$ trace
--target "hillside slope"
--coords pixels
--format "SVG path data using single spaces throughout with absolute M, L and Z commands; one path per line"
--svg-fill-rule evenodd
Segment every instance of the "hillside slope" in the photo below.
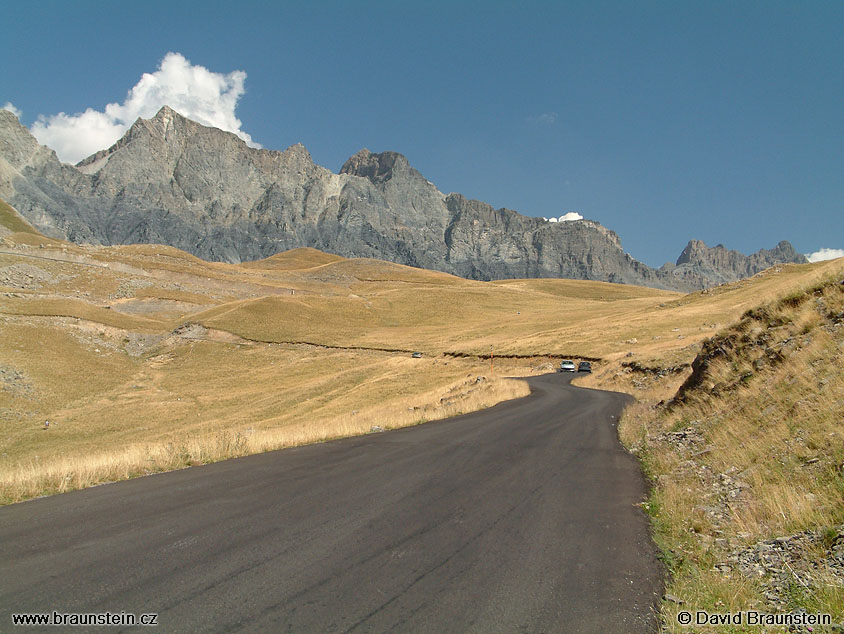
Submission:
M 15 233 L 23 233 L 38 234 L 37 230 L 14 210 L 13 208 L 4 201 L 0 199 L 0 237 Z
M 429 420 L 480 407 L 523 393 L 505 377 L 551 372 L 562 358 L 593 359 L 597 375 L 630 357 L 671 356 L 678 365 L 690 363 L 703 340 L 767 296 L 785 293 L 818 279 L 832 264 L 784 265 L 738 283 L 687 295 L 649 288 L 592 281 L 531 279 L 484 282 L 368 258 L 349 259 L 302 248 L 245 264 L 207 262 L 172 247 L 146 244 L 109 247 L 78 245 L 18 231 L 0 237 L 0 497 L 9 500 L 310 441 Z
M 824 278 L 745 312 L 739 321 L 705 342 L 690 367 L 680 372 L 651 360 L 649 364 L 630 364 L 618 371 L 617 386 L 625 379 L 643 402 L 626 413 L 619 427 L 622 440 L 640 456 L 655 484 L 647 508 L 653 519 L 657 539 L 673 576 L 663 610 L 669 631 L 685 632 L 676 619 L 679 610 L 725 612 L 753 609 L 774 614 L 798 610 L 832 615 L 833 622 L 844 623 L 844 372 L 844 259 L 827 264 Z M 706 631 L 740 631 L 726 626 Z M 656 405 L 675 390 L 674 398 Z

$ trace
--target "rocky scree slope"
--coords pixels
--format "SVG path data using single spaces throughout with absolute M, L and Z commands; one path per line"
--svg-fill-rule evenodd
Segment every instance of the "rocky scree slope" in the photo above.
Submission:
M 10 112 L 0 110 L 0 195 L 47 236 L 101 244 L 160 243 L 183 249 L 203 259 L 234 262 L 258 259 L 292 248 L 307 246 L 349 257 L 372 257 L 481 280 L 511 278 L 556 277 L 599 280 L 682 290 L 697 289 L 712 283 L 704 274 L 686 275 L 651 268 L 625 254 L 615 233 L 592 221 L 551 223 L 454 194 L 443 194 L 397 153 L 362 150 L 347 161 L 338 175 L 315 164 L 300 143 L 282 152 L 250 148 L 235 135 L 191 121 L 165 106 L 151 120 L 139 119 L 116 144 L 73 166 L 62 164 L 51 149 L 41 146 Z

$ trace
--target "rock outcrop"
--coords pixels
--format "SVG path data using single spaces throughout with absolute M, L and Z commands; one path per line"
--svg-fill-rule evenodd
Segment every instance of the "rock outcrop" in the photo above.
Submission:
M 772 249 L 763 249 L 748 256 L 734 250 L 729 250 L 720 244 L 714 247 L 709 247 L 700 240 L 691 240 L 682 252 L 675 265 L 665 264 L 660 270 L 671 275 L 691 286 L 702 288 L 735 281 L 752 276 L 761 271 L 780 263 L 804 263 L 808 261 L 805 256 L 797 252 L 789 242 L 782 241 Z
M 306 246 L 348 257 L 372 257 L 483 280 L 530 277 L 559 277 L 608 281 L 684 290 L 705 287 L 702 277 L 651 268 L 625 254 L 615 233 L 589 220 L 553 223 L 454 194 L 443 194 L 399 153 L 360 151 L 345 162 L 339 174 L 314 164 L 306 148 L 297 144 L 282 152 L 250 148 L 234 134 L 197 124 L 165 106 L 151 120 L 139 119 L 116 144 L 73 166 L 62 164 L 51 150 L 39 144 L 9 111 L 0 111 L 0 194 L 39 230 L 52 237 L 102 244 L 159 243 L 175 246 L 205 259 L 234 262 L 263 258 L 287 249 Z

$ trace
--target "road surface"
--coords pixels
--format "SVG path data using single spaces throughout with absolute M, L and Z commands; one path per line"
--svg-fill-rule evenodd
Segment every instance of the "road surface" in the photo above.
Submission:
M 572 375 L 553 374 L 530 379 L 531 396 L 451 420 L 243 458 L 30 501 L 0 509 L 0 631 L 38 631 L 42 628 L 12 628 L 12 613 L 157 614 L 158 632 L 411 632 L 629 633 L 656 631 L 655 609 L 662 589 L 661 571 L 643 512 L 637 506 L 647 489 L 635 460 L 618 445 L 615 422 L 628 396 L 569 386 Z M 106 627 L 95 631 L 127 631 L 122 627 Z

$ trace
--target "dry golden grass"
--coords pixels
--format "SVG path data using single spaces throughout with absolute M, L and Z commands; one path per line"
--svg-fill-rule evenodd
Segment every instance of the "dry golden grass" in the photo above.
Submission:
M 597 358 L 595 372 L 578 383 L 632 393 L 640 402 L 628 409 L 618 429 L 622 441 L 639 455 L 655 486 L 646 506 L 672 576 L 668 591 L 687 602 L 662 606 L 667 629 L 677 631 L 675 612 L 688 607 L 724 612 L 765 606 L 766 596 L 756 580 L 717 571 L 728 551 L 769 537 L 844 524 L 844 441 L 840 422 L 844 419 L 844 328 L 829 327 L 843 310 L 839 284 L 817 289 L 819 282 L 844 277 L 844 261 L 778 267 L 741 282 L 687 295 L 645 288 L 569 280 L 513 280 L 485 283 L 369 259 L 350 260 L 302 248 L 239 265 L 205 262 L 171 247 L 139 245 L 106 248 L 74 245 L 45 238 L 19 222 L 12 209 L 0 206 L 5 254 L 0 254 L 0 268 L 34 273 L 33 282 L 14 276 L 0 292 L 0 502 L 6 503 L 110 481 L 279 448 L 439 419 L 527 394 L 526 384 L 500 378 L 552 370 L 559 356 Z M 703 342 L 715 334 L 729 339 L 729 353 L 709 364 L 704 380 L 678 407 L 661 408 L 687 378 Z M 841 615 L 844 594 L 835 575 L 819 571 L 812 592 L 795 593 L 794 606 Z M 743 481 L 740 495 L 726 499 L 712 484 L 723 474 Z M 700 437 L 693 450 L 671 441 L 670 433 L 690 428 Z M 784 363 L 760 363 L 767 347 L 783 351 Z M 411 359 L 411 349 L 425 353 L 422 359 Z
M 41 235 L 22 217 L 9 205 L 4 201 L 0 199 L 0 227 L 11 233 L 27 233 Z
M 474 354 L 543 354 L 613 358 L 631 352 L 638 357 L 663 356 L 684 349 L 686 362 L 693 358 L 697 344 L 759 302 L 820 276 L 822 265 L 798 265 L 784 266 L 779 274 L 770 274 L 709 292 L 687 295 L 630 287 L 614 290 L 611 284 L 565 280 L 522 280 L 490 283 L 472 282 L 434 273 L 411 270 L 418 279 L 394 281 L 404 267 L 389 265 L 390 273 L 377 282 L 358 280 L 332 295 L 270 297 L 230 304 L 195 316 L 207 326 L 229 330 L 245 338 L 264 341 L 303 341 L 324 345 L 383 346 L 385 341 L 400 349 L 421 349 L 432 353 L 455 352 Z M 330 276 L 371 278 L 354 269 L 359 266 L 372 266 L 371 262 L 345 261 L 315 269 Z M 316 325 L 303 333 L 301 320 Z
M 202 305 L 184 317 L 255 340 L 270 342 L 305 341 L 313 344 L 418 349 L 432 353 L 453 352 L 472 354 L 545 354 L 613 358 L 632 352 L 637 358 L 662 357 L 682 349 L 690 361 L 698 343 L 754 305 L 823 274 L 824 265 L 791 265 L 740 283 L 688 295 L 630 286 L 567 280 L 515 280 L 487 283 L 469 281 L 440 273 L 371 260 L 346 260 L 310 250 L 297 250 L 258 262 L 236 265 L 204 262 L 177 250 L 155 244 L 80 250 L 96 269 L 79 262 L 63 263 L 78 277 L 49 289 L 66 297 L 75 288 L 85 288 L 89 295 L 83 300 L 92 304 L 109 304 L 119 284 L 134 280 L 148 285 L 134 290 L 131 296 L 192 301 Z M 110 315 L 76 306 L 57 306 L 51 297 L 38 298 L 48 303 L 42 314 L 63 314 L 120 326 Z M 37 256 L 68 258 L 72 256 L 49 249 L 37 251 Z M 13 305 L 7 312 L 38 312 L 37 303 L 26 309 Z
M 241 266 L 246 269 L 281 270 L 297 270 L 308 269 L 343 260 L 341 256 L 327 253 L 311 248 L 297 248 L 280 253 L 264 259 L 251 262 L 242 263 Z
M 530 393 L 525 382 L 497 377 L 477 381 L 477 364 L 463 361 L 444 362 L 370 353 L 334 352 L 246 346 L 228 346 L 207 342 L 189 342 L 164 357 L 157 356 L 137 364 L 132 385 L 107 386 L 68 400 L 64 407 L 52 411 L 51 426 L 46 430 L 34 420 L 11 441 L 0 464 L 0 500 L 7 503 L 46 493 L 56 493 L 113 480 L 330 439 L 417 424 L 469 412 Z
M 100 337 L 98 330 L 89 335 L 80 331 L 72 324 L 57 325 L 53 320 L 39 319 L 33 320 L 0 316 L 0 325 L 3 335 L 3 344 L 0 350 L 0 370 L 4 370 L 0 387 L 0 449 L 0 463 L 7 464 L 9 460 L 36 455 L 39 448 L 32 441 L 37 428 L 56 411 L 67 404 L 81 398 L 92 398 L 101 393 L 118 388 L 135 367 L 135 362 L 127 355 L 108 348 L 104 337 Z M 63 450 L 62 442 L 56 444 L 58 452 Z
M 665 602 L 662 610 L 668 631 L 685 631 L 674 618 L 680 609 L 699 609 L 724 612 L 751 608 L 773 610 L 758 580 L 733 571 L 727 574 L 713 568 L 727 561 L 730 552 L 767 539 L 809 531 L 816 535 L 844 523 L 844 372 L 844 287 L 839 283 L 844 275 L 844 260 L 823 265 L 824 282 L 816 277 L 747 313 L 739 323 L 718 333 L 718 348 L 727 352 L 711 359 L 697 387 L 688 391 L 681 403 L 669 408 L 656 406 L 656 401 L 670 398 L 691 370 L 659 379 L 609 365 L 587 381 L 634 393 L 641 402 L 627 410 L 618 427 L 622 441 L 639 455 L 655 484 L 647 506 L 655 528 L 655 539 L 664 553 L 672 576 L 667 592 L 685 600 L 684 606 Z M 840 622 L 844 617 L 844 580 L 821 570 L 810 587 L 798 587 L 789 599 L 789 608 L 828 613 Z M 689 430 L 696 442 L 680 443 L 671 433 Z M 828 553 L 806 552 L 806 561 L 820 562 Z M 669 366 L 673 360 L 649 359 L 650 366 Z M 741 482 L 728 496 L 721 482 Z M 710 631 L 739 631 L 726 627 Z
M 624 359 L 690 362 L 702 340 L 764 299 L 787 293 L 826 274 L 827 264 L 785 267 L 733 285 L 689 295 L 636 287 L 567 280 L 513 280 L 485 283 L 375 260 L 351 260 L 305 248 L 244 264 L 209 263 L 173 248 L 157 245 L 94 247 L 52 241 L 32 233 L 12 233 L 3 237 L 13 254 L 0 254 L 0 267 L 24 265 L 43 271 L 41 283 L 0 289 L 0 365 L 11 379 L 0 393 L 0 427 L 3 433 L 0 473 L 7 501 L 136 474 L 282 446 L 441 417 L 469 395 L 459 408 L 466 411 L 524 391 L 491 379 L 478 392 L 467 377 L 529 374 L 552 368 L 550 355 L 601 357 L 592 381 L 613 382 L 616 389 L 630 389 L 629 377 L 617 373 Z M 664 382 L 654 381 L 638 391 L 656 395 Z M 425 352 L 423 359 L 411 359 L 408 353 L 376 350 Z M 496 355 L 494 375 L 483 356 Z M 180 329 L 184 324 L 202 324 L 207 330 Z M 502 355 L 525 356 L 525 362 L 502 359 Z
M 145 317 L 122 313 L 78 299 L 62 297 L 34 297 L 27 297 L 3 298 L 0 302 L 0 312 L 7 315 L 55 317 L 70 317 L 108 326 L 130 330 L 145 331 L 157 331 L 167 328 L 170 324 Z
M 391 428 L 450 416 L 527 394 L 527 384 L 499 378 L 513 369 L 499 363 L 499 372 L 491 374 L 488 362 L 470 359 L 412 358 L 409 354 L 323 349 L 305 345 L 252 344 L 222 332 L 150 333 L 142 329 L 121 328 L 75 318 L 23 315 L 17 309 L 0 316 L 4 336 L 0 354 L 0 371 L 4 371 L 0 394 L 0 498 L 5 502 L 160 470 L 369 431 L 372 426 Z M 124 326 L 135 324 L 131 317 L 107 310 Z M 64 303 L 79 313 L 79 300 Z M 490 380 L 475 381 L 482 373 Z

